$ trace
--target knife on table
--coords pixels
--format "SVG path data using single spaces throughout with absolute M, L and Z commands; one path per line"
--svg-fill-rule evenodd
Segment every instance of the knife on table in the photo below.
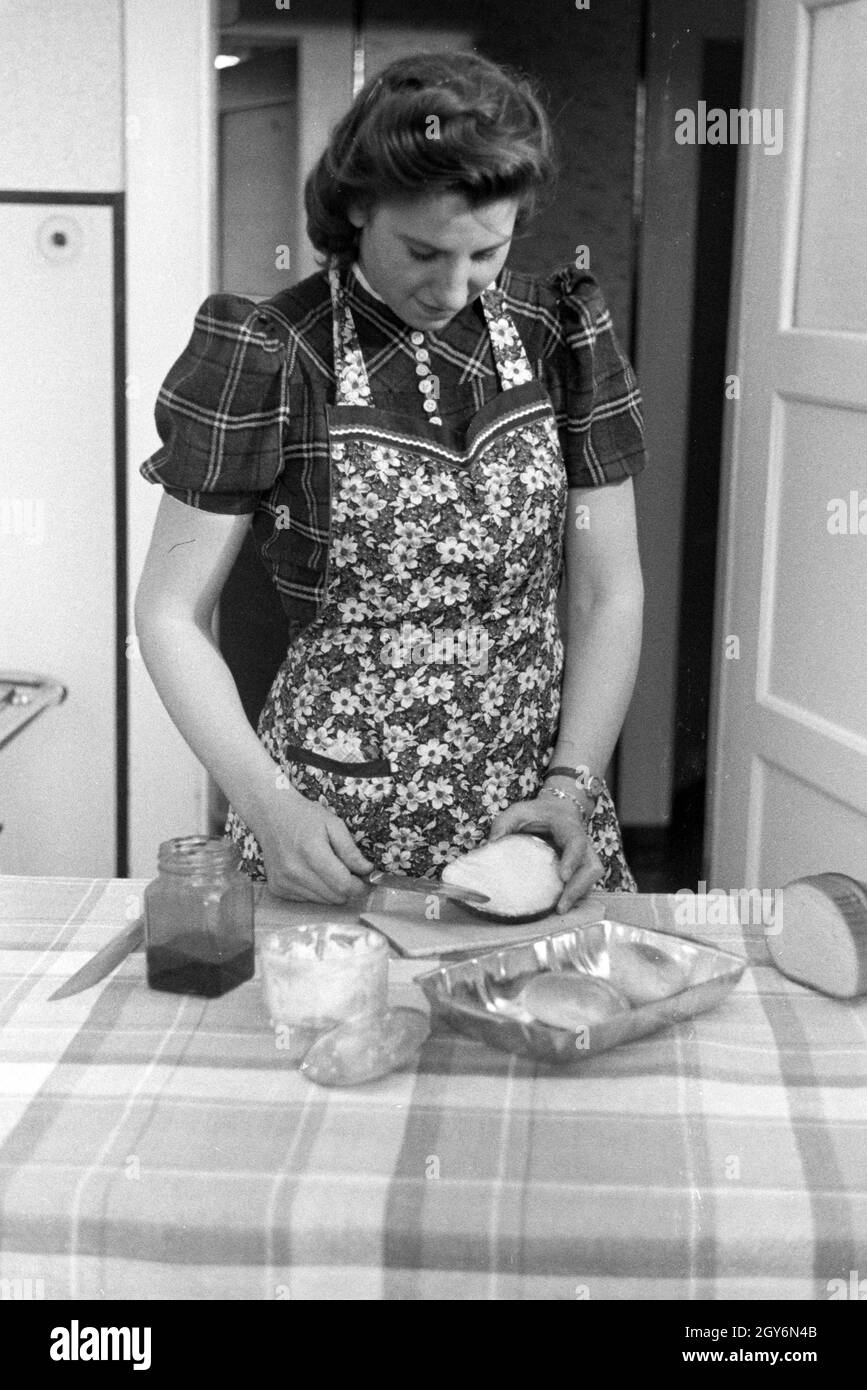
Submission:
M 103 947 L 49 997 L 50 1001 L 68 997 L 91 987 L 114 971 L 121 962 L 141 945 L 144 939 L 144 918 L 139 917 Z M 373 870 L 362 878 L 372 887 L 380 887 L 437 896 L 462 902 L 481 904 L 491 901 L 489 896 L 478 891 L 423 878 L 413 878 L 380 870 Z M 540 831 L 544 834 L 547 827 L 535 824 L 522 827 L 525 832 Z
M 92 987 L 116 969 L 124 959 L 141 945 L 144 939 L 144 918 L 139 917 L 104 946 L 73 975 L 49 996 L 50 1000 L 62 999 Z M 435 880 L 419 879 L 375 870 L 364 876 L 364 881 L 374 887 L 390 888 L 482 904 L 490 901 L 488 895 L 461 887 L 443 884 Z
M 58 988 L 48 999 L 52 1000 L 64 998 L 90 988 L 116 969 L 121 962 L 141 945 L 144 939 L 144 918 L 139 917 L 104 946 L 73 975 Z

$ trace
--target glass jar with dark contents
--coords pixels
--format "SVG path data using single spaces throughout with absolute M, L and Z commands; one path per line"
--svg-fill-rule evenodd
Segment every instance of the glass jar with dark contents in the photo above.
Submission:
M 253 880 L 238 868 L 239 851 L 227 837 L 187 836 L 168 840 L 159 845 L 158 875 L 144 890 L 145 937 L 148 985 L 154 989 L 212 997 L 221 995 L 255 975 Z

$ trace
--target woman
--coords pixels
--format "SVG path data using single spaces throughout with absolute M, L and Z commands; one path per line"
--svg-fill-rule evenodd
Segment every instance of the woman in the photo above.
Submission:
M 593 885 L 634 891 L 612 800 L 602 778 L 629 705 L 639 654 L 643 597 L 631 477 L 645 465 L 638 389 L 594 280 L 571 266 L 544 282 L 504 269 L 511 242 L 553 179 L 546 116 L 527 82 L 468 52 L 399 59 L 360 92 L 306 183 L 308 234 L 325 262 L 320 272 L 259 306 L 233 295 L 212 295 L 200 309 L 190 344 L 165 379 L 155 413 L 163 446 L 140 470 L 165 488 L 135 606 L 140 650 L 173 721 L 231 801 L 226 830 L 242 851 L 242 867 L 280 896 L 336 904 L 363 890 L 360 876 L 374 867 L 427 876 L 473 845 L 532 824 L 545 829 L 559 848 L 564 912 Z M 253 734 L 211 632 L 211 615 L 251 518 L 254 535 L 288 616 L 290 644 Z M 565 660 L 555 608 L 564 566 L 567 611 Z

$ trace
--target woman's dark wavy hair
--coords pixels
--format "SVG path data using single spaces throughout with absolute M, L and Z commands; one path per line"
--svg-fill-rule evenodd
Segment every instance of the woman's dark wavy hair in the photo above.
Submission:
M 532 216 L 555 181 L 552 135 L 546 114 L 528 78 L 469 52 L 422 53 L 394 61 L 362 87 L 345 116 L 334 127 L 326 149 L 305 182 L 308 236 L 324 259 L 333 254 L 341 263 L 353 260 L 357 253 L 359 230 L 349 221 L 348 208 L 354 204 L 368 210 L 379 202 L 439 192 L 458 192 L 474 207 L 502 198 L 517 197 L 516 232 Z

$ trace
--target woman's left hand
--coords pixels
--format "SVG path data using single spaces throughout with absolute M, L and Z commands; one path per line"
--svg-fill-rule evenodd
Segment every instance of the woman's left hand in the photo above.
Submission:
M 521 830 L 533 828 L 548 833 L 560 852 L 560 874 L 564 887 L 556 906 L 557 914 L 564 914 L 587 893 L 603 874 L 603 866 L 585 830 L 577 807 L 568 801 L 544 795 L 535 799 L 512 804 L 495 818 L 488 838 L 492 841 Z

